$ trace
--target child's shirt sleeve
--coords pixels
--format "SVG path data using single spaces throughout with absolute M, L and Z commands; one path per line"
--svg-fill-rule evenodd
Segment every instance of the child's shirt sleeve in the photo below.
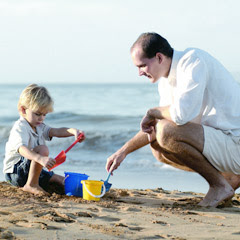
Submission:
M 42 129 L 42 134 L 43 138 L 47 141 L 51 141 L 53 139 L 49 137 L 49 133 L 51 129 L 51 127 L 43 123 L 41 127 L 42 127 L 41 131 Z
M 28 147 L 29 141 L 29 132 L 28 132 L 26 127 L 25 126 L 21 126 L 21 128 L 17 127 L 13 128 L 10 134 L 9 141 L 9 143 L 11 143 L 13 150 L 14 148 L 17 153 L 19 149 L 19 147 L 24 146 Z
M 27 146 L 28 148 L 29 140 L 30 140 L 29 131 L 27 131 L 27 127 L 20 123 L 20 121 L 17 121 L 10 132 L 10 135 L 7 143 L 6 144 L 5 151 L 5 155 L 3 167 L 3 172 L 6 173 L 12 173 L 14 168 L 14 164 L 15 164 L 20 160 L 21 156 L 19 153 L 19 148 L 22 146 Z

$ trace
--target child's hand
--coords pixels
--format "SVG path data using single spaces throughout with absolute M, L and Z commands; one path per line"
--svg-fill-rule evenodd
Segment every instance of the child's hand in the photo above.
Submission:
M 50 169 L 55 165 L 56 161 L 55 159 L 48 157 L 42 157 L 41 162 L 42 166 L 47 167 L 45 168 Z
M 76 140 L 79 139 L 79 143 L 81 141 L 83 141 L 85 140 L 85 136 L 84 132 L 78 129 L 72 128 L 71 127 L 71 131 L 73 135 L 74 135 Z M 80 135 L 82 136 L 79 136 Z
M 85 136 L 84 132 L 80 131 L 79 130 L 79 135 L 78 133 L 77 140 L 78 138 L 80 143 L 81 142 L 85 140 Z

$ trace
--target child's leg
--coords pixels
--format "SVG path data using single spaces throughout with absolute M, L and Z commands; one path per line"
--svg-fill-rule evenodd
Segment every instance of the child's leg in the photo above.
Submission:
M 64 182 L 65 178 L 64 177 L 57 174 L 53 174 L 49 181 L 49 186 L 48 190 L 50 193 L 54 192 L 61 195 L 64 194 L 65 194 Z
M 61 186 L 64 186 L 64 180 L 65 178 L 64 177 L 57 174 L 55 174 L 50 178 L 49 182 L 54 183 L 56 183 Z
M 28 177 L 27 181 L 26 183 L 22 189 L 25 191 L 30 192 L 34 194 L 47 194 L 47 192 L 42 189 L 39 185 L 39 177 L 43 167 L 42 165 L 34 161 L 31 161 Z M 49 154 L 48 148 L 47 147 L 43 145 L 36 146 L 33 150 L 43 156 L 48 156 Z

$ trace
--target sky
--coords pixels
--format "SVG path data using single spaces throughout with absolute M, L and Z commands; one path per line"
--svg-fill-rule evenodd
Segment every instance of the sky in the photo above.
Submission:
M 240 71 L 240 25 L 240 0 L 230 0 L 144 0 L 0 0 L 0 83 L 98 83 L 144 83 L 150 81 L 146 78 L 139 77 L 137 69 L 132 62 L 129 49 L 138 36 L 144 32 L 156 32 L 166 38 L 174 49 L 183 50 L 188 47 L 197 47 L 207 51 L 223 63 L 226 68 L 235 75 Z

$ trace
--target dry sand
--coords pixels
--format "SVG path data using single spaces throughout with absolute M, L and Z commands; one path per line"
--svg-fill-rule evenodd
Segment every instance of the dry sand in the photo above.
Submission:
M 205 196 L 201 193 L 197 194 L 192 192 L 166 191 L 160 188 L 156 189 L 135 190 L 112 189 L 98 202 L 87 201 L 77 197 L 70 197 L 54 193 L 50 196 L 38 197 L 23 191 L 4 182 L 0 182 L 0 239 L 74 239 L 174 239 L 240 239 L 240 195 L 236 194 L 229 206 L 216 208 L 208 208 L 198 207 L 197 203 Z

